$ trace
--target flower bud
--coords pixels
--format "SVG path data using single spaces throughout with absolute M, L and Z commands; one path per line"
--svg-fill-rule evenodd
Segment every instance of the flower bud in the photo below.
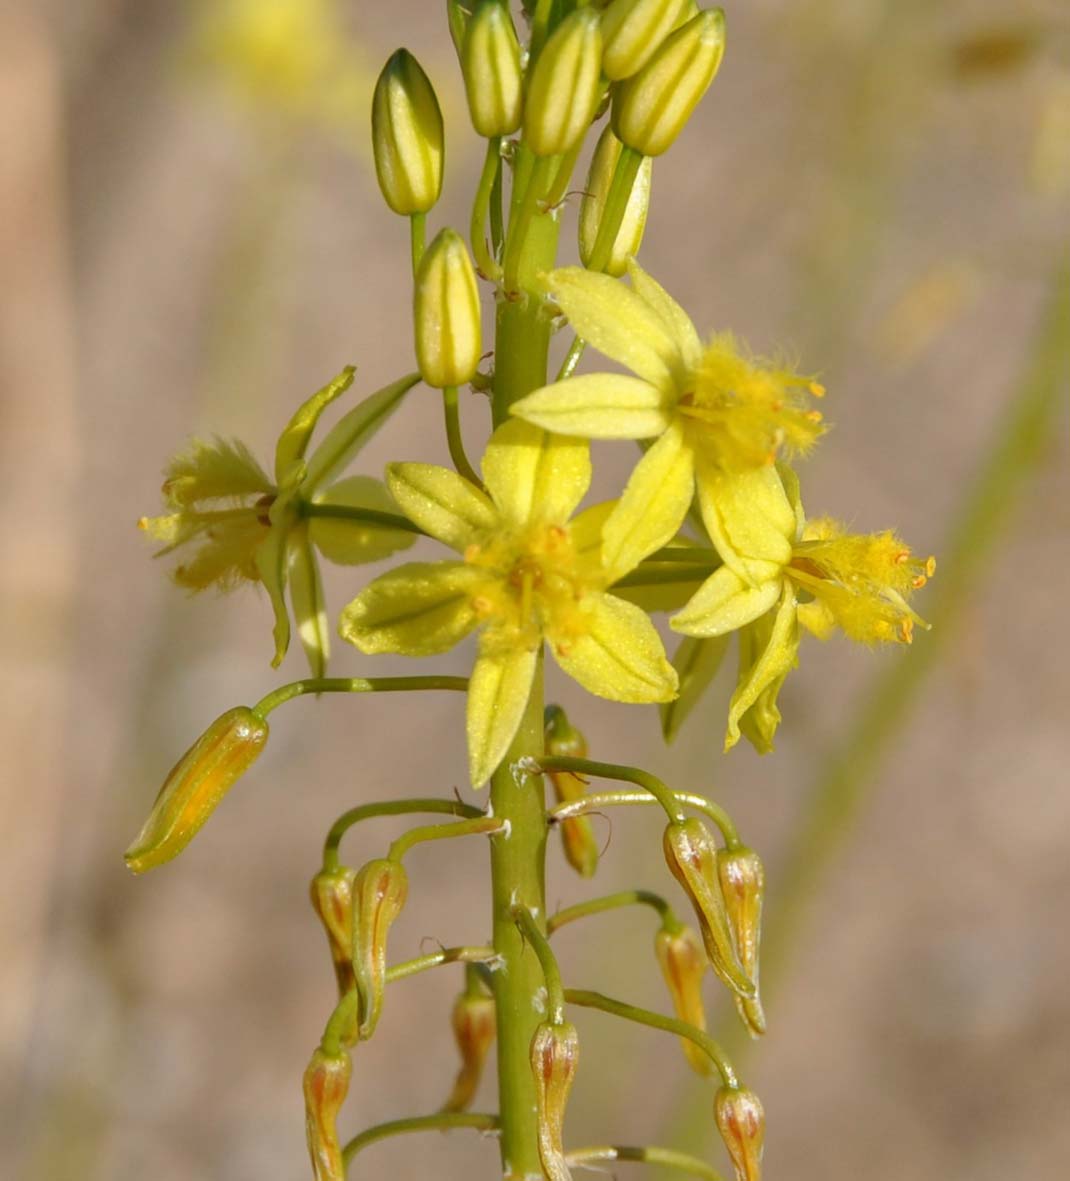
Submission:
M 623 146 L 607 124 L 601 135 L 593 155 L 579 214 L 579 249 L 582 264 L 588 267 L 594 251 L 602 218 L 619 157 Z M 616 239 L 613 244 L 604 272 L 617 277 L 624 273 L 628 256 L 637 254 L 643 237 L 649 205 L 653 160 L 644 156 L 639 167 Z
M 442 1108 L 443 1112 L 459 1112 L 468 1108 L 478 1089 L 487 1055 L 496 1035 L 496 1012 L 494 999 L 487 995 L 473 995 L 463 992 L 457 997 L 451 1015 L 451 1023 L 454 1037 L 461 1059 L 461 1065 L 450 1094 Z
M 360 1001 L 359 1038 L 364 1041 L 371 1036 L 381 1014 L 386 970 L 386 946 L 389 929 L 405 904 L 408 887 L 406 871 L 401 863 L 387 859 L 375 859 L 363 866 L 356 874 L 353 885 L 354 926 L 353 931 L 353 968 Z
M 269 730 L 266 720 L 245 706 L 230 710 L 215 721 L 182 757 L 168 775 L 141 830 L 124 855 L 127 866 L 135 873 L 142 873 L 177 856 L 194 837 L 231 787 L 255 761 L 267 740 Z
M 468 23 L 461 58 L 462 69 L 472 125 L 478 134 L 487 138 L 512 135 L 520 127 L 522 107 L 522 74 L 518 39 L 507 5 L 499 0 L 483 0 Z
M 655 936 L 656 955 L 671 998 L 676 1016 L 704 1031 L 707 1027 L 702 992 L 702 981 L 709 963 L 702 942 L 694 929 L 684 926 L 674 932 L 662 927 Z M 697 1073 L 704 1076 L 710 1074 L 712 1067 L 709 1057 L 690 1039 L 680 1038 L 687 1061 Z
M 761 1181 L 761 1170 L 765 1125 L 764 1111 L 758 1096 L 748 1088 L 732 1089 L 723 1086 L 716 1094 L 714 1111 L 716 1123 L 733 1163 L 738 1181 Z
M 465 35 L 467 27 L 471 14 L 469 10 L 465 8 L 461 0 L 446 0 L 448 28 L 458 56 L 462 54 Z
M 754 850 L 747 848 L 717 850 L 717 873 L 739 962 L 748 976 L 754 983 L 756 991 L 754 998 L 735 997 L 736 1007 L 743 1023 L 752 1036 L 757 1037 L 766 1032 L 766 1021 L 760 998 L 757 991 L 759 983 L 759 953 L 762 909 L 765 885 L 764 869 L 760 858 Z
M 399 215 L 426 213 L 436 202 L 441 192 L 444 150 L 442 116 L 433 87 L 417 61 L 407 50 L 399 49 L 388 60 L 376 83 L 372 106 L 372 139 L 376 171 L 381 191 L 389 207 Z
M 670 824 L 666 828 L 663 840 L 665 857 L 670 870 L 680 883 L 692 904 L 711 965 L 718 976 L 733 992 L 748 998 L 753 997 L 756 988 L 737 961 L 725 904 L 717 877 L 715 842 L 705 824 L 696 817 Z
M 562 21 L 542 49 L 531 72 L 524 114 L 524 133 L 527 144 L 536 156 L 551 156 L 566 153 L 582 139 L 595 114 L 601 98 L 601 67 L 602 45 L 599 13 L 592 7 L 584 7 L 574 11 Z
M 345 1181 L 346 1172 L 342 1150 L 336 1127 L 337 1115 L 347 1095 L 352 1068 L 350 1056 L 344 1052 L 338 1056 L 329 1055 L 321 1048 L 316 1049 L 303 1076 L 306 1119 L 306 1136 L 316 1181 Z
M 724 15 L 720 8 L 702 12 L 669 36 L 642 70 L 622 85 L 614 101 L 613 130 L 623 143 L 648 156 L 657 156 L 666 151 L 676 139 L 717 73 L 724 51 L 725 40 Z
M 356 872 L 348 866 L 332 871 L 319 871 L 310 883 L 311 903 L 326 932 L 341 997 L 356 985 L 352 964 L 353 954 L 353 886 Z
M 564 856 L 571 867 L 582 877 L 591 877 L 596 872 L 599 852 L 591 821 L 587 816 L 565 818 L 560 824 Z M 582 733 L 574 727 L 561 707 L 551 704 L 546 708 L 544 716 L 544 731 L 546 752 L 551 755 L 584 758 L 587 754 L 587 743 Z M 587 785 L 580 776 L 568 772 L 548 771 L 556 799 L 561 804 L 583 798 Z
M 565 1159 L 563 1140 L 563 1125 L 567 1102 L 578 1064 L 579 1044 L 576 1028 L 570 1023 L 553 1024 L 544 1022 L 537 1027 L 530 1047 L 530 1061 L 536 1084 L 538 1135 L 540 1158 L 548 1181 L 572 1181 Z
M 444 228 L 434 239 L 425 252 L 416 277 L 414 299 L 415 346 L 418 365 L 424 381 L 435 389 L 465 384 L 475 375 L 482 350 L 480 302 L 474 270 L 467 247 L 461 237 L 452 229 Z
M 681 10 L 684 6 L 683 0 L 612 0 L 602 15 L 603 57 L 602 68 L 605 75 L 612 80 L 622 80 L 635 74 L 647 63 L 676 24 Z

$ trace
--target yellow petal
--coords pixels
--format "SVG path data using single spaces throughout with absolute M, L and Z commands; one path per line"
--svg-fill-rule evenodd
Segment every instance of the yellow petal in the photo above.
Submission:
M 678 531 L 690 507 L 694 488 L 694 460 L 691 448 L 686 444 L 682 427 L 675 423 L 645 454 L 634 470 L 616 508 L 606 522 L 603 533 L 603 563 L 611 583 L 637 566 L 641 560 L 673 539 Z
M 767 643 L 748 671 L 741 670 L 741 679 L 730 701 L 727 730 L 724 747 L 725 751 L 731 749 L 740 739 L 740 719 L 768 688 L 784 678 L 796 662 L 799 641 L 795 594 L 789 581 L 785 580 L 778 608 Z
M 301 641 L 309 663 L 312 676 L 318 678 L 325 675 L 330 646 L 326 607 L 319 568 L 315 553 L 310 545 L 307 526 L 294 529 L 292 536 L 293 557 L 290 572 L 290 591 L 295 621 Z
M 274 613 L 273 637 L 276 644 L 271 666 L 278 667 L 287 651 L 290 637 L 290 624 L 284 593 L 288 570 L 289 555 L 287 534 L 283 529 L 272 528 L 255 550 L 255 565 L 261 581 L 268 594 Z
M 723 473 L 700 457 L 696 466 L 696 479 L 703 520 L 712 541 L 725 564 L 747 582 L 757 586 L 771 578 L 768 565 L 784 566 L 790 561 L 795 527 L 795 515 L 774 466 L 770 465 L 737 473 Z
M 801 497 L 800 481 L 797 474 L 789 464 L 783 461 L 778 461 L 775 466 L 786 496 L 795 516 L 795 532 L 793 540 L 801 540 L 806 524 L 806 519 Z
M 387 652 L 413 656 L 429 655 L 449 650 L 475 627 L 478 621 L 470 597 L 483 577 L 481 572 L 458 562 L 448 561 L 435 563 L 407 563 L 393 570 L 370 583 L 342 612 L 339 628 L 340 635 L 365 653 L 371 654 Z
M 676 650 L 672 662 L 679 678 L 679 693 L 676 699 L 660 706 L 660 712 L 663 734 L 666 742 L 672 742 L 684 722 L 701 699 L 719 670 L 728 646 L 728 636 L 711 639 L 685 637 Z
M 672 388 L 673 376 L 681 370 L 683 362 L 677 345 L 661 317 L 638 295 L 619 280 L 578 267 L 563 267 L 550 273 L 547 285 L 576 334 L 598 350 L 652 384 L 667 390 Z
M 551 627 L 546 630 L 554 655 L 560 667 L 591 693 L 617 701 L 640 703 L 664 701 L 673 698 L 677 688 L 677 675 L 665 655 L 660 637 L 645 612 L 634 605 L 609 594 L 591 594 L 581 603 L 582 626 L 572 626 L 566 635 Z
M 188 508 L 204 501 L 237 498 L 274 493 L 274 485 L 244 444 L 238 440 L 217 439 L 210 442 L 194 439 L 185 450 L 173 458 L 167 466 L 162 492 L 169 507 Z
M 635 291 L 663 320 L 675 341 L 682 360 L 687 370 L 693 370 L 701 360 L 702 350 L 701 342 L 693 323 L 681 307 L 637 262 L 633 257 L 627 261 L 628 276 Z
M 518 417 L 551 431 L 591 438 L 611 439 L 656 437 L 666 429 L 672 420 L 673 396 L 644 380 L 621 374 L 596 373 L 567 379 L 538 389 L 512 406 L 512 413 Z
M 602 532 L 605 522 L 615 508 L 617 501 L 606 501 L 589 507 L 579 514 L 570 522 L 569 531 L 576 558 L 600 567 L 601 561 Z
M 291 463 L 304 458 L 312 434 L 319 418 L 328 405 L 352 386 L 356 371 L 354 366 L 347 366 L 340 374 L 300 406 L 278 439 L 275 456 L 275 479 L 280 482 Z
M 469 684 L 467 703 L 467 732 L 470 776 L 473 786 L 479 787 L 489 779 L 507 753 L 518 728 L 529 698 L 538 658 L 538 650 L 521 649 L 481 655 L 474 665 Z
M 481 533 L 493 527 L 498 519 L 498 513 L 488 497 L 467 480 L 445 467 L 416 463 L 394 463 L 387 466 L 387 483 L 391 493 L 405 515 L 432 536 L 460 552 L 476 540 Z
M 588 443 L 584 440 L 550 433 L 518 419 L 511 419 L 497 428 L 492 436 L 482 461 L 482 469 L 487 489 L 505 520 L 513 525 L 537 521 L 564 525 L 585 494 L 592 478 Z
M 691 636 L 709 638 L 725 635 L 749 623 L 771 609 L 780 597 L 783 580 L 778 567 L 770 566 L 772 578 L 754 587 L 743 580 L 732 570 L 725 566 L 714 572 L 682 610 L 669 621 L 674 631 Z
M 413 533 L 370 522 L 314 517 L 308 521 L 309 536 L 313 544 L 328 561 L 342 565 L 357 565 L 377 561 L 412 545 L 417 537 Z M 368 509 L 397 514 L 398 506 L 381 482 L 369 476 L 352 476 L 337 482 L 315 498 L 316 503 Z

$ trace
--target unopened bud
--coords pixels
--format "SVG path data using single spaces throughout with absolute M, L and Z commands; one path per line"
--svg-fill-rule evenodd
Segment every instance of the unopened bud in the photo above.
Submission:
M 541 1162 L 548 1181 L 572 1181 L 565 1159 L 563 1140 L 563 1123 L 568 1100 L 578 1064 L 579 1044 L 576 1028 L 568 1021 L 557 1024 L 544 1022 L 537 1027 L 530 1048 L 530 1061 L 536 1084 L 538 1139 Z
M 734 1165 L 737 1181 L 761 1181 L 761 1165 L 765 1127 L 764 1111 L 758 1096 L 747 1088 L 733 1089 L 723 1086 L 716 1094 L 714 1111 L 716 1123 Z
M 527 144 L 536 156 L 552 156 L 567 152 L 582 139 L 595 114 L 601 98 L 601 68 L 602 42 L 599 13 L 592 7 L 582 7 L 566 17 L 547 41 L 537 59 L 530 78 L 524 114 L 524 133 Z
M 718 976 L 733 992 L 748 998 L 754 995 L 756 988 L 737 961 L 725 904 L 717 877 L 716 861 L 717 851 L 713 838 L 705 824 L 696 817 L 682 821 L 670 823 L 665 830 L 663 841 L 665 857 L 670 870 L 680 883 L 692 904 L 711 965 Z
M 719 9 L 702 12 L 669 36 L 642 70 L 622 85 L 614 101 L 613 129 L 623 143 L 648 156 L 658 156 L 668 149 L 680 133 L 717 73 L 724 52 L 725 40 L 724 13 Z
M 579 250 L 583 265 L 588 266 L 593 255 L 609 192 L 623 145 L 607 124 L 601 135 L 593 155 L 579 214 Z M 637 255 L 643 236 L 649 206 L 653 159 L 645 156 L 639 166 L 616 238 L 603 271 L 613 276 L 620 276 L 625 272 L 627 257 Z
M 348 1092 L 352 1066 L 350 1056 L 344 1052 L 336 1056 L 327 1054 L 321 1047 L 316 1049 L 304 1074 L 303 1081 L 306 1121 L 306 1138 L 316 1181 L 345 1181 L 346 1172 L 342 1150 L 337 1131 L 337 1116 Z
M 438 389 L 465 384 L 475 375 L 482 351 L 481 312 L 475 273 L 467 247 L 461 237 L 453 229 L 446 228 L 438 233 L 425 252 L 416 275 L 414 298 L 414 319 L 416 356 L 422 378 L 430 386 Z
M 468 22 L 471 15 L 470 10 L 466 9 L 460 0 L 446 0 L 448 28 L 459 58 L 461 56 Z
M 442 115 L 433 87 L 417 60 L 406 50 L 400 49 L 391 56 L 380 75 L 374 91 L 372 107 L 372 140 L 377 178 L 386 203 L 396 213 L 403 215 L 428 212 L 436 202 L 441 192 L 444 152 Z
M 520 61 L 520 48 L 517 36 L 507 5 L 500 0 L 483 0 L 468 23 L 461 57 L 466 93 L 473 126 L 479 135 L 489 138 L 511 135 L 519 128 L 521 120 L 523 78 Z
M 717 855 L 717 873 L 739 961 L 747 975 L 753 982 L 756 990 L 753 998 L 735 997 L 736 1008 L 744 1025 L 754 1038 L 766 1032 L 766 1020 L 758 991 L 761 922 L 765 883 L 764 869 L 760 858 L 754 850 L 748 848 L 720 849 Z
M 586 816 L 568 817 L 560 823 L 563 852 L 570 866 L 582 877 L 592 877 L 596 871 L 599 857 L 598 846 L 590 819 Z M 544 735 L 546 751 L 548 755 L 585 758 L 588 749 L 585 737 L 570 721 L 561 706 L 549 705 L 544 712 Z M 586 784 L 580 776 L 568 772 L 547 771 L 558 803 L 565 803 L 580 799 L 586 794 Z
M 458 1112 L 469 1108 L 478 1088 L 487 1056 L 496 1034 L 496 1013 L 494 1000 L 491 996 L 460 993 L 454 1005 L 451 1016 L 452 1031 L 461 1059 L 461 1064 L 451 1092 L 442 1108 L 443 1112 Z
M 705 1009 L 702 994 L 702 981 L 709 963 L 701 939 L 692 928 L 684 926 L 674 932 L 662 927 L 655 936 L 656 955 L 671 998 L 676 1016 L 703 1031 L 707 1029 Z M 689 1064 L 700 1075 L 709 1075 L 713 1066 L 709 1057 L 691 1039 L 681 1038 L 681 1043 Z
M 612 80 L 621 80 L 636 74 L 653 55 L 676 24 L 685 0 L 613 0 L 602 14 L 603 58 L 603 73 Z
M 353 886 L 354 927 L 353 932 L 353 968 L 360 1001 L 359 1038 L 364 1041 L 371 1036 L 381 1013 L 385 983 L 387 938 L 391 926 L 403 907 L 407 897 L 408 885 L 406 871 L 400 862 L 387 859 L 375 859 L 364 865 L 356 874 Z
M 230 710 L 215 721 L 182 757 L 168 775 L 141 830 L 124 855 L 127 866 L 135 873 L 142 873 L 175 857 L 185 848 L 207 820 L 227 792 L 259 756 L 269 734 L 267 720 L 245 706 Z
M 310 896 L 312 905 L 326 932 L 339 989 L 341 997 L 355 986 L 353 967 L 353 886 L 356 873 L 351 867 L 341 867 L 336 870 L 318 872 L 310 883 Z

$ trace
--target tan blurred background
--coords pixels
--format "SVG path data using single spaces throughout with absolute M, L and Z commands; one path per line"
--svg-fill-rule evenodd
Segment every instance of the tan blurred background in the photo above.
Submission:
M 450 791 L 464 776 L 458 700 L 330 699 L 297 702 L 274 716 L 270 751 L 180 861 L 137 881 L 120 857 L 172 761 L 214 715 L 279 683 L 268 666 L 268 604 L 253 591 L 192 601 L 168 583 L 133 522 L 156 509 L 162 463 L 191 432 L 238 434 L 264 459 L 293 405 L 351 360 L 365 393 L 410 366 L 406 227 L 383 208 L 368 166 L 367 96 L 379 63 L 402 41 L 420 56 L 443 95 L 450 137 L 447 193 L 432 222 L 464 223 L 479 149 L 463 131 L 457 69 L 439 3 L 300 5 L 304 29 L 249 53 L 178 0 L 2 1 L 0 5 L 0 491 L 3 537 L 3 854 L 0 858 L 0 1175 L 28 1181 L 294 1178 L 306 1175 L 299 1077 L 330 1007 L 334 980 L 305 892 L 328 823 L 355 800 Z M 555 676 L 549 691 L 574 709 L 599 757 L 643 762 L 673 783 L 710 792 L 730 808 L 771 867 L 770 915 L 793 918 L 765 1039 L 744 1064 L 769 1109 L 768 1176 L 796 1181 L 1062 1179 L 1070 1161 L 1070 990 L 1066 597 L 1068 514 L 1065 396 L 1025 469 L 1013 462 L 992 490 L 1007 516 L 981 522 L 992 548 L 957 581 L 947 565 L 948 535 L 1021 398 L 1057 270 L 1070 255 L 1070 10 L 1065 0 L 750 0 L 728 6 L 730 47 L 722 73 L 692 126 L 657 168 L 644 260 L 706 328 L 732 327 L 763 351 L 786 345 L 827 382 L 833 431 L 804 471 L 808 505 L 866 530 L 898 525 L 916 547 L 945 561 L 929 592 L 942 627 L 907 651 L 872 653 L 810 641 L 781 699 L 786 719 L 776 755 L 717 754 L 728 686 L 666 753 L 653 714 L 592 705 Z M 568 1126 L 571 1143 L 669 1141 L 713 1155 L 708 1091 L 686 1071 L 673 1039 L 582 1014 L 583 1061 Z M 458 978 L 442 971 L 396 985 L 374 1043 L 360 1049 L 345 1120 L 350 1129 L 439 1105 L 455 1068 L 446 1022 Z M 434 845 L 412 856 L 413 891 L 391 949 L 401 959 L 434 942 L 481 942 L 488 928 L 481 859 Z M 568 982 L 662 1007 L 647 914 L 616 913 L 559 936 Z M 550 905 L 633 884 L 669 890 L 651 816 L 618 815 L 595 887 L 577 882 L 554 852 Z M 370 1149 L 356 1175 L 495 1177 L 496 1147 L 462 1132 L 402 1139 Z M 416 394 L 368 452 L 369 472 L 389 457 L 441 458 L 437 410 Z M 908 705 L 852 749 L 863 778 L 829 781 L 830 768 L 875 685 Z M 797 848 L 824 790 L 843 841 L 807 847 L 828 871 L 808 876 Z M 352 859 L 376 855 L 395 828 L 387 821 L 352 840 Z M 335 610 L 368 576 L 350 569 L 329 581 Z M 623 444 L 598 451 L 609 478 L 620 478 L 633 455 Z M 926 674 L 887 688 L 888 671 L 915 659 Z M 339 651 L 335 672 L 368 672 L 371 663 Z M 474 399 L 466 409 L 475 439 L 484 413 Z M 216 22 L 243 5 L 214 0 Z M 295 650 L 283 679 L 303 675 Z M 439 666 L 464 670 L 464 651 Z

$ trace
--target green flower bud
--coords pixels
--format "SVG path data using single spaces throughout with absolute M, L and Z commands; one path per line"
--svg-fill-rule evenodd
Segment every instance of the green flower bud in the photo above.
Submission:
M 390 928 L 404 906 L 408 890 L 407 875 L 402 863 L 385 859 L 375 859 L 363 866 L 356 874 L 353 885 L 353 968 L 360 1000 L 359 1036 L 362 1041 L 371 1037 L 381 1013 L 385 984 L 387 939 Z
M 433 87 L 417 61 L 407 50 L 399 49 L 386 63 L 375 87 L 372 106 L 372 140 L 376 171 L 381 191 L 389 207 L 400 215 L 426 213 L 436 202 L 441 192 L 444 150 L 442 116 Z
M 612 80 L 622 80 L 635 74 L 647 63 L 676 25 L 685 0 L 613 0 L 602 14 L 602 33 L 604 46 L 602 68 L 605 75 Z
M 459 58 L 461 56 L 468 22 L 471 14 L 464 6 L 461 0 L 446 0 L 448 28 Z
M 524 133 L 527 144 L 536 156 L 551 156 L 566 153 L 582 139 L 595 114 L 601 98 L 601 67 L 602 45 L 599 14 L 593 7 L 584 7 L 573 12 L 558 26 L 541 51 L 531 74 L 524 114 Z
M 445 1112 L 465 1111 L 470 1105 L 478 1088 L 487 1056 L 496 1034 L 496 1010 L 493 998 L 486 995 L 471 995 L 463 991 L 457 998 L 451 1014 L 452 1031 L 461 1059 L 461 1065 L 449 1097 L 441 1110 Z
M 673 931 L 661 927 L 655 936 L 655 952 L 677 1017 L 703 1030 L 707 1029 L 706 1016 L 702 993 L 702 983 L 708 964 L 702 941 L 694 930 L 686 926 Z M 711 1059 L 690 1039 L 680 1038 L 686 1058 L 696 1073 L 704 1076 L 710 1074 L 712 1067 Z
M 326 932 L 341 997 L 356 985 L 352 966 L 353 900 L 353 887 L 355 871 L 347 866 L 333 871 L 319 871 L 310 883 L 311 903 Z
M 717 873 L 739 961 L 747 975 L 754 983 L 756 990 L 754 998 L 735 997 L 736 1008 L 744 1025 L 753 1038 L 766 1032 L 766 1019 L 757 989 L 759 984 L 759 954 L 762 908 L 765 885 L 764 869 L 760 858 L 754 850 L 747 848 L 717 850 Z
M 579 1045 L 576 1028 L 570 1023 L 555 1024 L 544 1022 L 537 1027 L 530 1048 L 530 1061 L 536 1084 L 538 1135 L 540 1158 L 548 1181 L 571 1181 L 571 1175 L 566 1164 L 563 1143 L 563 1124 L 568 1099 L 578 1064 Z
M 734 1089 L 723 1087 L 716 1093 L 714 1111 L 716 1123 L 734 1165 L 737 1181 L 761 1181 L 761 1162 L 764 1143 L 765 1119 L 763 1107 L 757 1095 L 747 1088 Z
M 465 242 L 454 230 L 445 227 L 434 239 L 425 252 L 416 276 L 414 296 L 415 347 L 418 366 L 424 381 L 435 389 L 466 384 L 475 374 L 482 351 L 481 310 L 474 268 Z
M 588 266 L 594 251 L 603 214 L 619 156 L 623 146 L 607 125 L 600 137 L 592 159 L 579 214 L 579 251 L 584 266 Z M 649 205 L 653 160 L 644 156 L 630 194 L 623 219 L 604 271 L 613 276 L 621 276 L 625 271 L 627 257 L 637 255 L 643 237 Z
M 599 850 L 589 816 L 569 817 L 560 823 L 563 851 L 570 866 L 582 877 L 592 877 L 596 871 L 599 857 Z M 584 758 L 587 754 L 587 742 L 582 733 L 572 725 L 561 706 L 551 705 L 546 707 L 544 715 L 544 731 L 546 751 L 548 755 Z M 565 803 L 580 799 L 586 794 L 586 784 L 580 776 L 568 772 L 550 771 L 548 773 L 558 803 Z
M 472 124 L 478 134 L 487 138 L 512 135 L 520 127 L 522 107 L 522 75 L 518 37 L 507 7 L 498 0 L 483 0 L 468 23 L 461 56 L 462 69 Z
M 648 156 L 657 156 L 666 151 L 676 139 L 717 73 L 725 48 L 725 27 L 723 10 L 716 9 L 702 12 L 669 36 L 642 70 L 623 84 L 615 98 L 612 118 L 614 131 L 623 143 Z
M 181 758 L 167 777 L 141 830 L 124 855 L 127 866 L 135 873 L 142 873 L 175 857 L 186 847 L 233 785 L 255 761 L 267 740 L 269 730 L 266 720 L 245 706 L 232 709 L 217 719 Z
M 346 1052 L 338 1056 L 329 1055 L 321 1048 L 316 1049 L 303 1076 L 303 1087 L 306 1117 L 306 1138 L 316 1181 L 345 1181 L 346 1173 L 342 1149 L 337 1132 L 337 1116 L 348 1092 L 352 1066 L 350 1057 Z

